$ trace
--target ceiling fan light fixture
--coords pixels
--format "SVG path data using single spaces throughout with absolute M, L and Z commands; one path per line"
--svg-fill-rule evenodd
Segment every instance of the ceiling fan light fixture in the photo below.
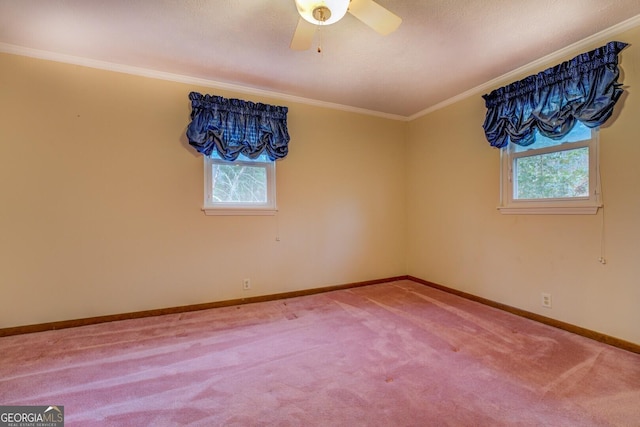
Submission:
M 301 17 L 307 21 L 315 25 L 328 25 L 337 22 L 344 17 L 349 6 L 350 0 L 295 0 L 297 9 Z

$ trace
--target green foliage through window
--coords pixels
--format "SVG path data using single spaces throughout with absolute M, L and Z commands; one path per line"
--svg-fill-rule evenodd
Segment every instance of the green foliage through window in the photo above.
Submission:
M 582 147 L 573 149 L 517 158 L 514 164 L 514 199 L 540 199 L 589 197 L 589 147 Z

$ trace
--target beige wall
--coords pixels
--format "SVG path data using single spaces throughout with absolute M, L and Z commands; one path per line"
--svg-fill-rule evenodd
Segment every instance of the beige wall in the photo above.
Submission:
M 254 296 L 407 274 L 640 344 L 640 166 L 640 99 L 640 51 L 640 30 L 636 29 L 615 38 L 632 44 L 620 55 L 627 94 L 617 107 L 615 121 L 601 130 L 601 164 L 605 211 L 592 216 L 502 215 L 498 212 L 499 151 L 488 146 L 481 128 L 486 108 L 478 94 L 408 123 L 181 84 L 8 55 L 0 55 L 0 293 L 0 327 L 6 327 Z M 184 136 L 190 110 L 187 94 L 192 90 L 289 106 L 290 155 L 276 166 L 279 213 L 276 217 L 206 217 L 202 212 L 202 159 L 189 147 Z M 553 309 L 540 306 L 540 293 L 552 293 Z M 606 265 L 599 264 L 603 223 Z M 251 277 L 253 290 L 241 291 L 241 280 Z
M 1 54 L 0 67 L 0 328 L 223 300 L 368 280 L 405 274 L 406 219 L 403 167 L 406 123 L 274 100 L 17 56 Z M 289 106 L 290 155 L 276 165 L 279 214 L 275 217 L 207 217 L 202 213 L 203 161 L 188 145 L 184 135 L 190 112 L 188 94 L 191 90 Z M 252 279 L 252 291 L 242 291 L 242 278 Z
M 640 166 L 640 50 L 640 32 L 637 28 L 614 38 L 631 44 L 620 55 L 624 82 L 628 95 L 618 104 L 615 118 L 600 131 L 601 169 L 604 203 L 604 234 L 606 265 L 599 264 L 603 212 L 593 215 L 501 215 L 496 209 L 499 199 L 499 151 L 488 146 L 481 128 L 486 110 L 480 96 L 474 96 L 409 123 L 407 152 L 408 236 L 408 274 L 526 310 L 640 344 Z M 541 292 L 552 293 L 553 308 L 548 309 L 541 307 Z M 594 44 L 592 48 L 605 44 L 608 39 Z

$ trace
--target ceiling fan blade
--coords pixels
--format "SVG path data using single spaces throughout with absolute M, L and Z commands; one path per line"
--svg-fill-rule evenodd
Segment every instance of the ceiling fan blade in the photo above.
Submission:
M 297 26 L 291 42 L 290 47 L 293 50 L 306 50 L 310 48 L 313 41 L 313 38 L 316 30 L 316 26 L 310 23 L 303 18 L 299 18 Z
M 351 0 L 348 11 L 357 18 L 369 26 L 382 35 L 386 35 L 389 34 L 397 29 L 402 21 L 402 19 L 393 13 L 378 4 L 372 0 Z

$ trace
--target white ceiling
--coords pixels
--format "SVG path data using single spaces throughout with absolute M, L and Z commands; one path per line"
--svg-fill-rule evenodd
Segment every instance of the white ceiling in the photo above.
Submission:
M 380 35 L 349 14 L 342 20 L 321 30 L 323 52 L 289 50 L 289 44 L 299 18 L 293 0 L 0 0 L 0 52 L 41 52 L 61 54 L 60 58 L 77 57 L 208 80 L 213 88 L 234 85 L 366 110 L 389 116 L 409 117 L 588 37 L 640 14 L 640 0 L 381 0 L 377 2 L 401 17 L 403 22 L 397 31 L 387 36 Z

